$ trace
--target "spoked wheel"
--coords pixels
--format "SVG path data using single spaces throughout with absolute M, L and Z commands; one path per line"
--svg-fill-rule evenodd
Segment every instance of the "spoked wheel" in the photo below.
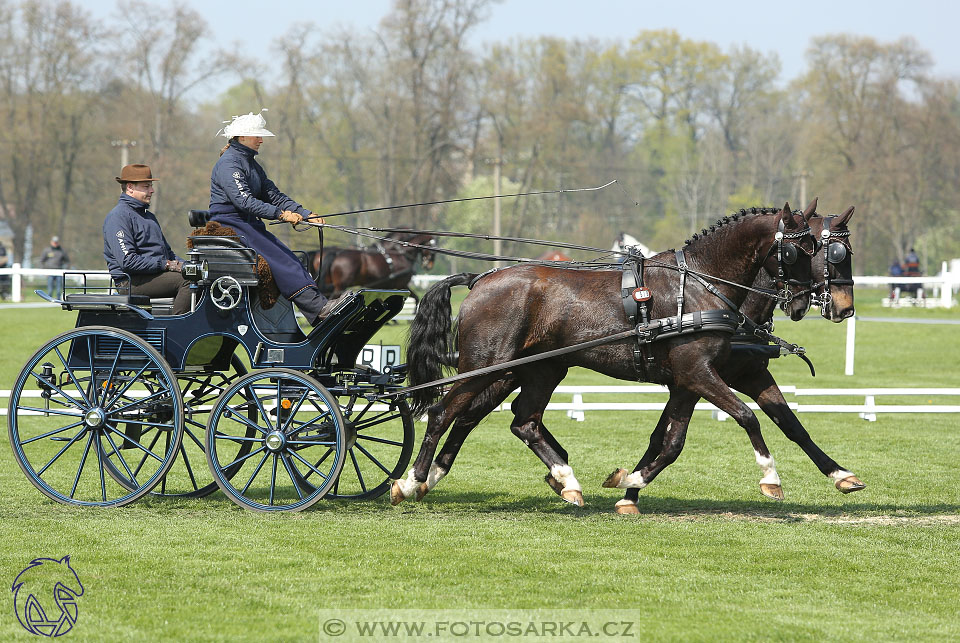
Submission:
M 406 401 L 400 400 L 390 404 L 377 401 L 366 400 L 355 396 L 340 396 L 341 412 L 346 421 L 348 440 L 347 460 L 331 491 L 326 495 L 326 499 L 370 499 L 378 497 L 389 489 L 391 480 L 402 477 L 409 462 L 415 437 L 413 418 Z
M 226 389 L 211 411 L 206 436 L 206 457 L 215 481 L 222 491 L 239 505 L 257 511 L 298 511 L 311 506 L 331 490 L 344 465 L 347 447 L 345 424 L 335 397 L 316 380 L 300 372 L 287 369 L 265 369 L 251 372 L 239 378 Z M 238 456 L 238 445 L 250 444 L 249 452 Z M 256 410 L 255 419 L 250 419 L 250 409 Z M 250 430 L 255 432 L 255 437 L 247 437 Z
M 184 406 L 184 425 L 183 438 L 175 461 L 166 475 L 150 493 L 155 496 L 204 498 L 219 488 L 210 475 L 205 456 L 205 434 L 210 410 L 229 384 L 247 371 L 243 361 L 233 354 L 229 370 L 225 372 L 184 371 L 176 374 Z M 108 466 L 108 473 L 121 484 L 132 488 L 132 483 L 126 479 L 122 470 Z M 250 452 L 251 443 L 244 442 L 237 445 L 237 458 Z M 165 440 L 170 436 L 154 435 L 148 448 L 153 449 L 161 438 Z M 250 409 L 248 416 L 253 421 L 256 417 L 256 407 Z M 253 438 L 256 433 L 251 427 L 246 436 Z M 167 448 L 165 443 L 159 448 Z
M 107 327 L 91 326 L 70 330 L 50 340 L 28 360 L 11 390 L 8 414 L 9 437 L 14 456 L 32 484 L 48 497 L 65 504 L 100 506 L 123 506 L 144 496 L 163 478 L 175 459 L 183 434 L 183 406 L 174 374 L 159 352 L 143 339 L 126 331 Z M 121 472 L 122 485 L 110 472 Z

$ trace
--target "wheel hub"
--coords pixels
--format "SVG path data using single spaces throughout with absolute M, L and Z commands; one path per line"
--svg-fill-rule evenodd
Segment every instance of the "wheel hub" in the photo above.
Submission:
M 106 415 L 102 409 L 98 408 L 91 408 L 84 413 L 84 422 L 88 427 L 95 428 L 102 426 L 105 423 Z
M 282 432 L 275 431 L 270 433 L 265 437 L 264 441 L 266 448 L 272 452 L 277 452 L 283 449 L 286 443 L 286 438 Z

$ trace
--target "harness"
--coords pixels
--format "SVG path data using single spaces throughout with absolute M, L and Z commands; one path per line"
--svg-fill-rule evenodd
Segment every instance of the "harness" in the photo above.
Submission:
M 824 253 L 822 291 L 819 298 L 821 313 L 825 314 L 832 301 L 830 290 L 831 283 L 838 285 L 853 285 L 855 281 L 851 279 L 837 278 L 831 280 L 829 274 L 829 264 L 840 264 L 849 254 L 853 254 L 849 241 L 850 231 L 834 231 L 830 230 L 831 222 L 837 217 L 832 216 L 824 218 L 818 249 L 822 248 Z

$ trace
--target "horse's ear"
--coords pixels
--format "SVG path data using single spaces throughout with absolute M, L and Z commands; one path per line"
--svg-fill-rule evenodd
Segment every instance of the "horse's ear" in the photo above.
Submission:
M 835 226 L 846 226 L 852 215 L 854 211 L 854 206 L 850 206 L 850 207 L 837 217 L 834 223 Z
M 788 202 L 786 202 L 783 208 L 779 213 L 782 221 L 785 227 L 789 228 L 797 226 L 793 221 L 792 213 Z
M 803 214 L 804 219 L 808 221 L 812 217 L 816 214 L 816 209 L 818 201 L 818 197 L 815 197 L 811 203 L 807 207 L 804 211 Z

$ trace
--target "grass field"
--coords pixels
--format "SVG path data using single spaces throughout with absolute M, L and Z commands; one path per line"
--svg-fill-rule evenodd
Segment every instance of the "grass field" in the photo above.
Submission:
M 370 618 L 384 613 L 470 620 L 505 614 L 514 619 L 580 620 L 603 616 L 634 624 L 628 637 L 649 640 L 946 640 L 960 638 L 960 488 L 955 477 L 960 456 L 960 425 L 953 415 L 882 415 L 871 424 L 851 414 L 804 414 L 801 419 L 824 450 L 867 482 L 866 490 L 844 497 L 765 417 L 760 417 L 787 494 L 783 504 L 764 499 L 758 491 L 759 472 L 745 434 L 734 422 L 715 423 L 705 411 L 696 413 L 682 457 L 640 493 L 640 516 L 617 516 L 611 511 L 620 494 L 599 484 L 616 465 L 632 468 L 644 447 L 657 413 L 591 412 L 581 424 L 550 412 L 546 423 L 569 452 L 585 493 L 586 508 L 567 506 L 543 483 L 544 467 L 508 430 L 509 414 L 494 414 L 470 436 L 451 474 L 420 503 L 321 501 L 311 512 L 268 516 L 240 510 L 219 493 L 203 500 L 144 499 L 126 508 L 82 510 L 46 500 L 23 476 L 6 443 L 0 449 L 0 577 L 10 583 L 32 558 L 68 555 L 85 589 L 70 640 L 326 640 L 320 629 L 331 615 Z M 782 319 L 777 333 L 806 347 L 819 372 L 814 380 L 798 358 L 783 358 L 773 363 L 779 382 L 800 387 L 960 386 L 960 326 L 858 322 L 856 377 L 843 376 L 845 326 L 814 320 L 793 324 Z M 0 310 L 0 388 L 8 389 L 28 356 L 44 341 L 73 325 L 74 314 L 52 309 Z M 880 291 L 857 292 L 858 314 L 960 318 L 958 311 L 880 310 Z M 33 639 L 17 622 L 10 593 L 0 608 L 0 639 Z M 564 383 L 605 384 L 606 379 L 577 370 Z M 401 343 L 403 324 L 383 331 L 383 343 Z M 357 640 L 350 628 L 339 640 Z M 452 636 L 451 641 L 484 637 Z

